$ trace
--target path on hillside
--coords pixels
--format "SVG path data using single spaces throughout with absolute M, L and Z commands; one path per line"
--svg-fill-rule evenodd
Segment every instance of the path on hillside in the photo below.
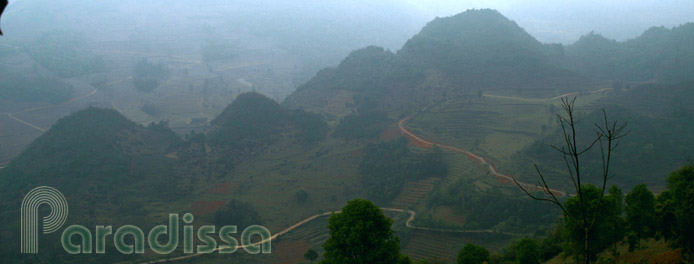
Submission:
M 86 94 L 72 98 L 66 101 L 59 104 L 50 105 L 33 107 L 22 110 L 17 112 L 11 113 L 5 113 L 8 117 L 16 121 L 33 128 L 41 132 L 46 132 L 46 129 L 40 127 L 36 125 L 24 120 L 14 116 L 16 114 L 30 112 L 34 111 L 54 108 L 66 105 L 83 99 L 94 95 L 99 89 L 92 86 L 93 90 Z M 133 78 L 133 75 L 125 78 L 105 84 L 106 86 L 110 86 Z
M 487 233 L 500 234 L 512 236 L 523 236 L 529 234 L 522 234 L 506 232 L 502 232 L 489 229 L 479 230 L 464 230 L 444 229 L 420 227 L 414 226 L 412 223 L 416 216 L 416 212 L 405 209 L 380 207 L 380 209 L 384 211 L 399 212 L 399 213 L 406 212 L 410 215 L 404 224 L 407 228 L 420 230 L 444 232 L 459 233 Z M 300 227 L 309 222 L 321 217 L 328 216 L 334 213 L 337 214 L 342 212 L 340 211 L 334 211 L 332 212 L 327 212 L 314 215 L 303 220 L 273 235 L 268 239 L 254 243 L 253 245 L 259 245 L 265 242 L 271 241 L 276 239 L 280 236 Z M 164 263 L 184 260 L 200 256 L 206 255 L 211 253 L 195 253 L 172 258 L 164 258 L 157 260 L 142 262 L 140 264 L 153 263 Z M 217 247 L 212 253 L 228 248 L 228 246 L 224 246 L 222 247 Z M 236 248 L 241 249 L 245 247 L 241 245 Z
M 435 145 L 441 148 L 460 153 L 466 154 L 468 158 L 478 161 L 482 165 L 487 165 L 491 174 L 499 178 L 513 182 L 514 182 L 514 177 L 500 173 L 494 164 L 488 161 L 484 158 L 468 151 L 462 150 L 458 148 L 425 140 L 408 130 L 404 125 L 411 117 L 406 117 L 398 122 L 398 126 L 400 130 L 406 137 L 415 142 L 414 145 L 425 148 L 430 148 Z M 518 184 L 530 191 L 544 190 L 544 188 L 539 186 L 540 185 L 526 183 L 518 181 Z M 550 191 L 556 195 L 561 196 L 566 196 L 566 192 L 559 190 L 550 188 Z
M 579 92 L 571 92 L 573 93 L 569 93 L 549 98 L 529 98 L 515 97 L 505 96 L 486 94 L 482 94 L 482 96 L 487 97 L 506 99 L 516 100 L 527 101 L 533 101 L 537 102 L 544 101 L 549 101 L 558 99 L 574 95 L 578 95 L 581 93 Z M 587 93 L 592 94 L 607 91 L 605 90 L 610 90 L 613 88 L 605 88 L 594 91 L 587 92 Z

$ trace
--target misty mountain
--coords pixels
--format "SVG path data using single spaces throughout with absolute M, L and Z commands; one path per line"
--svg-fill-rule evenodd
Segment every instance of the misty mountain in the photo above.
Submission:
M 595 33 L 591 33 L 583 36 L 576 42 L 570 45 L 566 46 L 564 56 L 560 57 L 566 67 L 590 78 L 604 80 L 614 80 L 642 82 L 647 81 L 656 81 L 675 82 L 692 80 L 694 75 L 694 23 L 687 23 L 671 29 L 660 27 L 653 27 L 644 32 L 638 37 L 621 42 L 609 39 Z
M 335 68 L 324 69 L 284 101 L 287 106 L 321 112 L 339 97 L 354 97 L 342 113 L 327 113 L 332 116 L 343 116 L 368 102 L 379 102 L 377 107 L 388 112 L 409 110 L 414 105 L 422 106 L 447 96 L 477 93 L 481 91 L 504 91 L 516 94 L 560 93 L 569 87 L 583 84 L 587 80 L 572 72 L 558 68 L 548 56 L 544 46 L 515 23 L 494 10 L 484 9 L 480 10 L 469 10 L 454 16 L 436 19 L 430 22 L 417 34 L 407 41 L 403 47 L 395 53 L 373 46 L 354 51 Z

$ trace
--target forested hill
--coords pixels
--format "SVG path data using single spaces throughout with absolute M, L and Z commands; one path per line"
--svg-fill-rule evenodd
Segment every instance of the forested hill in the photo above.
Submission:
M 564 55 L 559 60 L 563 62 L 565 67 L 594 79 L 601 79 L 644 82 L 642 81 L 659 81 L 674 82 L 694 80 L 694 23 L 687 23 L 671 29 L 660 27 L 652 27 L 636 38 L 621 42 L 611 40 L 592 32 L 583 36 L 575 43 L 566 47 Z
M 494 10 L 483 9 L 479 10 L 469 10 L 454 16 L 434 19 L 395 53 L 373 46 L 354 51 L 335 68 L 324 69 L 285 100 L 284 104 L 293 108 L 301 108 L 337 117 L 343 116 L 359 108 L 375 107 L 387 112 L 402 112 L 417 106 L 423 106 L 445 97 L 466 94 L 475 94 L 481 91 L 493 91 L 527 95 L 548 94 L 559 94 L 586 82 L 585 78 L 556 66 L 546 50 L 553 48 L 544 46 L 515 23 Z M 356 101 L 347 103 L 343 112 L 325 112 L 324 108 L 339 98 L 352 97 Z
M 91 107 L 61 119 L 44 134 L 37 139 L 4 169 L 0 171 L 0 204 L 4 211 L 0 218 L 4 224 L 0 231 L 8 241 L 19 241 L 19 210 L 23 197 L 29 190 L 38 186 L 52 186 L 65 195 L 70 209 L 67 221 L 71 223 L 92 223 L 97 217 L 126 223 L 138 221 L 144 223 L 152 221 L 144 218 L 142 201 L 162 202 L 184 198 L 173 177 L 175 173 L 173 163 L 165 157 L 167 151 L 182 140 L 163 123 L 155 124 L 146 127 L 135 124 L 114 110 Z M 16 247 L 4 246 L 0 248 L 4 257 L 8 258 L 9 263 L 16 263 L 13 257 L 19 257 L 19 242 Z M 45 247 L 53 246 L 59 247 L 58 238 L 60 234 L 56 234 L 45 239 L 54 243 L 42 242 Z M 44 248 L 42 252 L 60 252 L 60 248 Z M 49 259 L 42 255 L 37 257 Z
M 516 87 L 532 84 L 547 78 L 565 78 L 570 77 L 570 73 L 558 70 L 550 63 L 543 51 L 543 45 L 514 22 L 505 17 L 497 11 L 488 9 L 481 10 L 470 10 L 451 17 L 437 18 L 429 23 L 416 35 L 408 41 L 398 53 L 404 60 L 414 63 L 423 68 L 434 68 L 445 73 L 463 88 Z M 528 86 L 524 89 L 533 89 Z

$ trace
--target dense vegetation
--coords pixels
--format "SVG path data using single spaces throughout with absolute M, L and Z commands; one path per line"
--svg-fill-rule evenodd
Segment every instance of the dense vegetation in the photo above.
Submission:
M 380 209 L 368 200 L 355 199 L 348 202 L 339 214 L 332 214 L 329 221 L 330 237 L 323 246 L 326 250 L 322 264 L 340 263 L 353 263 L 357 264 L 378 263 L 398 263 L 401 257 L 399 252 L 400 248 L 398 237 L 394 235 L 394 231 L 391 228 L 393 221 L 383 215 Z
M 146 219 L 147 212 L 142 204 L 142 200 L 161 201 L 172 201 L 186 197 L 178 187 L 176 173 L 173 169 L 173 165 L 164 156 L 169 147 L 179 143 L 180 138 L 168 128 L 166 123 L 153 124 L 148 127 L 143 127 L 131 122 L 114 110 L 91 107 L 61 119 L 49 130 L 36 140 L 4 169 L 0 171 L 0 194 L 2 207 L 9 210 L 1 218 L 4 224 L 0 231 L 4 237 L 19 242 L 19 218 L 14 216 L 19 215 L 19 206 L 25 193 L 36 186 L 51 186 L 61 191 L 69 201 L 70 211 L 67 222 L 78 224 L 93 223 L 97 218 L 126 223 L 136 221 L 144 226 L 150 225 L 154 219 Z M 75 256 L 57 254 L 61 251 L 58 234 L 47 237 L 42 243 L 44 249 L 37 258 L 52 259 L 56 262 L 67 262 L 75 258 Z M 21 259 L 27 259 L 19 256 L 19 249 L 14 247 L 1 247 L 2 255 L 12 263 L 17 263 Z M 111 262 L 113 254 L 89 256 L 91 262 Z M 115 249 L 110 248 L 109 252 L 114 253 Z
M 368 197 L 373 200 L 379 202 L 389 202 L 400 192 L 404 184 L 409 181 L 426 178 L 446 175 L 448 168 L 440 149 L 436 149 L 430 153 L 421 154 L 410 151 L 407 146 L 408 142 L 404 137 L 400 139 L 376 144 L 371 144 L 365 148 L 363 157 L 359 166 L 359 171 L 362 182 L 367 188 Z
M 287 134 L 286 131 L 295 131 L 292 135 L 293 139 L 302 144 L 311 144 L 323 139 L 327 132 L 327 126 L 320 116 L 300 110 L 287 110 L 271 99 L 257 93 L 246 93 L 238 96 L 236 100 L 231 104 L 215 119 L 211 123 L 214 127 L 209 138 L 212 143 L 219 145 L 248 150 L 275 143 Z
M 238 226 L 238 230 L 243 230 L 247 227 L 253 225 L 258 225 L 262 224 L 260 217 L 254 206 L 250 203 L 232 199 L 222 208 L 215 212 L 213 223 L 218 226 L 234 225 Z
M 592 32 L 582 37 L 575 43 L 566 47 L 562 58 L 567 68 L 596 79 L 632 81 L 664 81 L 668 82 L 691 81 L 694 75 L 694 68 L 692 64 L 694 60 L 694 50 L 691 45 L 694 40 L 694 23 L 689 23 L 670 29 L 659 27 L 653 27 L 644 32 L 641 36 L 622 42 L 611 40 Z
M 514 191 L 512 195 L 504 194 L 501 189 L 482 190 L 471 181 L 464 179 L 460 179 L 447 186 L 437 185 L 427 199 L 427 207 L 432 208 L 443 205 L 450 207 L 457 213 L 466 216 L 466 222 L 463 228 L 472 229 L 492 229 L 518 233 L 531 233 L 541 226 L 553 224 L 555 217 L 559 211 L 546 204 L 538 204 L 534 201 L 525 197 L 519 192 Z

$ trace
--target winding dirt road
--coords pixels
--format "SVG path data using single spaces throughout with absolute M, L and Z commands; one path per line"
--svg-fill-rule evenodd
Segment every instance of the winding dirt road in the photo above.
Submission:
M 407 117 L 398 122 L 398 126 L 400 130 L 406 137 L 415 142 L 415 145 L 426 148 L 430 148 L 435 145 L 441 148 L 459 153 L 466 154 L 471 159 L 475 160 L 482 165 L 487 165 L 491 174 L 501 179 L 512 182 L 514 181 L 514 177 L 498 172 L 498 171 L 495 165 L 484 158 L 473 153 L 454 147 L 429 141 L 421 138 L 413 133 L 404 126 L 405 124 L 411 117 Z M 518 183 L 529 191 L 536 191 L 545 189 L 538 185 L 526 183 L 518 181 Z M 551 192 L 558 196 L 566 196 L 566 192 L 555 189 L 550 189 Z
M 67 101 L 54 105 L 50 105 L 34 107 L 25 109 L 17 112 L 11 113 L 5 113 L 8 117 L 16 121 L 33 128 L 41 132 L 46 132 L 46 129 L 40 127 L 27 121 L 21 119 L 13 115 L 17 114 L 35 111 L 54 108 L 58 107 L 75 102 L 94 95 L 99 89 L 93 87 L 93 90 L 86 94 L 76 97 L 72 98 Z M 110 86 L 133 78 L 133 75 L 125 78 L 115 81 L 106 84 L 106 86 Z
M 398 212 L 399 213 L 406 212 L 410 215 L 405 224 L 407 228 L 422 230 L 433 231 L 457 233 L 491 233 L 515 236 L 522 236 L 528 234 L 521 234 L 505 232 L 501 232 L 487 229 L 483 230 L 462 230 L 444 229 L 420 227 L 414 226 L 412 223 L 416 216 L 416 212 L 410 210 L 395 208 L 387 208 L 381 207 L 380 209 L 384 211 Z M 271 241 L 301 226 L 318 218 L 330 215 L 334 213 L 337 214 L 342 212 L 340 211 L 334 211 L 314 215 L 303 220 L 273 235 L 268 239 L 254 243 L 253 245 L 259 245 L 265 242 Z M 145 262 L 141 262 L 141 264 L 154 263 L 162 263 L 178 261 L 189 259 L 200 256 L 206 255 L 211 253 L 197 253 L 171 258 L 164 258 L 157 260 Z M 228 245 L 214 249 L 213 253 L 219 251 L 219 250 L 228 248 Z M 236 247 L 241 250 L 244 246 L 240 246 Z

